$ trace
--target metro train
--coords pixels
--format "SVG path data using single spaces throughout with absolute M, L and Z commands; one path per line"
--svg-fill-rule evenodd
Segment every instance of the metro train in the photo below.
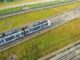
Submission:
M 46 21 L 41 21 L 34 24 L 30 27 L 29 28 L 25 28 L 22 30 L 18 32 L 11 34 L 7 36 L 5 36 L 1 38 L 0 39 L 0 46 L 2 46 L 14 41 L 15 41 L 26 36 L 28 36 L 32 34 L 42 30 L 51 26 L 51 22 L 48 20 L 44 20 Z

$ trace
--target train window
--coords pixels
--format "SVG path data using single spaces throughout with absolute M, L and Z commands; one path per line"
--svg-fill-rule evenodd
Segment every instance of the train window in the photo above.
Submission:
M 36 30 L 40 28 L 40 26 L 38 26 L 33 29 Z
M 43 28 L 46 28 L 44 27 L 48 26 L 48 23 L 46 23 L 40 26 Z
M 6 37 L 5 39 L 6 41 L 10 41 L 10 40 L 14 39 L 14 36 L 9 36 L 11 37 Z
M 49 24 L 47 23 L 45 24 L 43 25 L 46 26 Z
M 1 44 L 2 44 L 1 40 L 0 43 Z
M 4 41 L 2 38 L 1 42 L 3 43 Z
M 21 35 L 24 35 L 24 32 L 21 32 Z
M 30 28 L 26 30 L 25 33 L 27 36 L 29 33 Z
M 20 34 L 16 34 L 16 37 L 20 37 Z
M 28 31 L 25 31 L 27 34 L 29 30 L 26 30 Z
M 32 27 L 29 31 L 32 32 L 30 31 L 34 31 L 34 29 Z
M 4 41 L 2 38 L 0 41 L 0 44 L 5 42 Z

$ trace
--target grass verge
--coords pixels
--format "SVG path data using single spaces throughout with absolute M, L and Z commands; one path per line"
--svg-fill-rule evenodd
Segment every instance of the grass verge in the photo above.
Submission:
M 46 18 L 50 16 L 57 15 L 55 14 L 61 13 L 65 11 L 67 11 L 76 7 L 80 6 L 80 2 L 76 3 L 75 3 L 67 5 L 59 6 L 55 8 L 41 9 L 43 10 L 34 11 L 32 12 L 19 15 L 17 15 L 3 19 L 0 19 L 0 32 L 8 30 L 16 27 L 21 26 L 27 23 L 35 21 Z M 2 27 L 3 25 L 3 29 Z M 17 23 L 17 24 L 16 25 L 16 23 Z

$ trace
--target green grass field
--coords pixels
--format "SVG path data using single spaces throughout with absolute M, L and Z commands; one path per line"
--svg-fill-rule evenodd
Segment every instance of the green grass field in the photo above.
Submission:
M 38 3 L 32 4 L 22 6 L 16 7 L 12 8 L 14 7 L 8 8 L 4 9 L 6 8 L 2 9 L 0 9 L 0 14 L 5 14 L 18 11 L 21 11 L 25 8 L 29 8 L 34 9 L 35 7 L 35 9 L 42 6 L 48 6 L 53 5 L 57 3 L 64 2 L 62 1 L 54 1 L 50 2 L 46 2 L 40 3 L 42 2 Z M 66 2 L 68 1 L 63 1 Z
M 16 1 L 6 3 L 2 2 L 4 3 L 0 2 L 0 7 L 10 6 L 16 4 L 14 5 L 20 4 L 24 3 L 23 4 L 25 3 L 32 2 L 42 1 L 40 0 L 14 0 Z M 53 0 L 53 2 L 57 2 L 55 1 L 59 2 L 66 1 L 70 1 L 68 0 Z M 47 1 L 48 0 L 46 0 L 46 1 Z
M 16 1 L 6 3 L 2 2 L 4 3 L 0 2 L 0 7 L 6 7 L 4 6 L 14 5 L 15 3 L 15 5 L 23 3 L 31 2 L 35 2 L 40 0 L 14 0 Z
M 72 21 L 63 25 L 64 26 L 61 26 L 55 29 L 53 29 L 48 32 L 43 34 L 28 41 L 18 45 L 7 50 L 0 53 L 0 59 L 3 60 L 3 58 L 5 58 L 13 54 L 15 54 L 17 56 L 18 60 L 36 60 L 36 59 L 49 53 L 57 50 L 67 45 L 76 41 L 80 39 L 80 27 L 79 29 L 80 25 L 80 18 L 76 18 L 78 19 L 75 19 Z
M 47 5 L 52 5 L 56 3 L 59 3 L 61 1 L 56 1 L 54 2 L 49 2 L 39 3 L 26 5 L 17 7 L 12 8 L 0 9 L 0 14 L 5 14 L 13 12 L 20 11 L 24 9 L 22 8 L 29 8 L 34 9 L 35 7 L 35 9 L 42 6 Z
M 32 22 L 38 20 L 43 19 L 50 16 L 54 15 L 58 13 L 63 13 L 61 12 L 67 11 L 74 8 L 78 6 L 80 6 L 80 2 L 76 3 L 75 3 L 67 5 L 61 6 L 54 8 L 45 9 L 36 11 L 29 13 L 27 13 L 15 16 L 9 17 L 5 19 L 0 20 L 0 32 L 8 30 L 14 28 L 18 26 L 25 25 L 27 23 Z M 3 29 L 2 27 L 3 25 Z M 17 24 L 16 25 L 16 23 L 17 23 Z
M 16 60 L 36 60 L 36 59 L 49 53 L 57 50 L 67 45 L 76 41 L 80 39 L 80 18 L 76 18 L 78 19 L 75 19 L 72 21 L 61 26 L 51 30 L 46 33 L 42 34 L 39 36 L 32 39 L 30 39 L 30 40 L 16 46 L 6 50 L 0 53 L 0 60 L 4 60 L 11 55 L 16 55 L 18 59 Z M 76 3 L 70 4 L 66 6 L 65 5 L 63 6 L 58 6 L 60 7 L 46 9 L 32 12 L 31 13 L 27 13 L 20 15 L 11 17 L 1 20 L 0 21 L 0 31 L 1 31 L 5 30 L 4 31 L 12 28 L 18 26 L 31 22 L 41 19 L 54 15 L 58 13 L 62 13 L 61 12 L 69 10 L 74 8 L 78 6 L 80 6 L 80 2 Z

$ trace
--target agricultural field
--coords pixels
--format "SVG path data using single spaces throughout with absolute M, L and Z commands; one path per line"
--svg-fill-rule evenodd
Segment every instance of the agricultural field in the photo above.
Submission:
M 45 55 L 49 53 L 57 50 L 67 45 L 76 41 L 80 39 L 80 18 L 78 18 L 74 19 L 74 20 L 67 23 L 63 25 L 51 30 L 46 33 L 42 34 L 41 35 L 31 39 L 30 40 L 16 46 L 6 50 L 0 53 L 0 60 L 4 60 L 8 58 L 10 56 L 11 56 L 15 55 L 17 59 L 18 60 L 36 60 L 36 59 Z M 78 6 L 80 6 L 80 2 L 76 3 L 70 4 L 69 5 L 59 6 L 55 8 L 50 8 L 36 11 L 29 13 L 27 13 L 15 16 L 10 17 L 0 20 L 0 31 L 3 31 L 8 30 L 14 28 L 18 26 L 20 26 L 27 23 L 39 20 L 44 19 L 47 17 L 55 15 L 59 13 L 62 13 L 69 10 L 74 8 Z

